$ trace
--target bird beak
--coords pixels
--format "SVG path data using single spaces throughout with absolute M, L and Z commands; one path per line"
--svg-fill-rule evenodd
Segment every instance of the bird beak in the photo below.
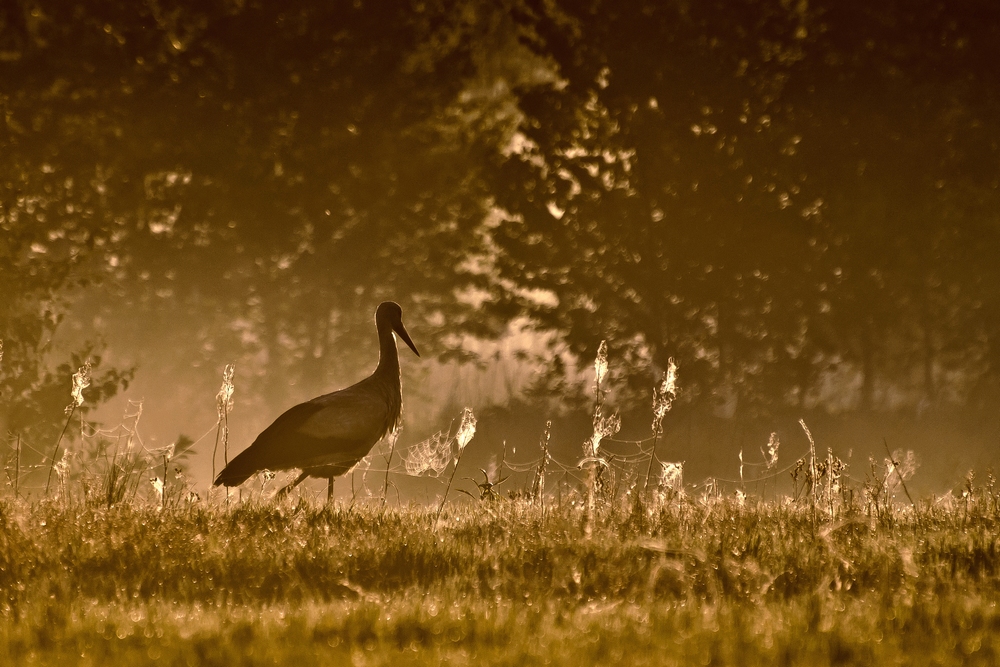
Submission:
M 400 320 L 393 325 L 393 329 L 417 356 L 420 357 L 420 355 L 405 329 L 405 328 Z

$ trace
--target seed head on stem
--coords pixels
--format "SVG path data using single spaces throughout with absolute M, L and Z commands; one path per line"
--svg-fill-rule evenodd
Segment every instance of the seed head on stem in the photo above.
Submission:
M 454 460 L 454 468 L 440 506 L 436 516 L 434 525 L 436 530 L 442 513 L 464 450 L 475 434 L 477 421 L 471 408 L 464 409 L 458 430 L 455 437 L 458 450 Z

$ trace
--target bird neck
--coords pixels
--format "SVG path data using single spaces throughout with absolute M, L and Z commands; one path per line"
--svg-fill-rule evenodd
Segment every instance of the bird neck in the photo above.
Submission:
M 380 348 L 378 365 L 376 371 L 381 377 L 390 374 L 396 379 L 396 384 L 398 387 L 399 369 L 399 364 L 396 343 L 392 330 L 389 327 L 379 328 L 379 342 Z

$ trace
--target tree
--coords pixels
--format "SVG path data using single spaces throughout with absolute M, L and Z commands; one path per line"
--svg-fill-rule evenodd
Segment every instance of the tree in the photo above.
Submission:
M 46 297 L 62 295 L 70 283 L 100 282 L 115 296 L 84 295 L 120 335 L 157 342 L 157 355 L 169 359 L 163 371 L 225 355 L 254 361 L 254 393 L 286 400 L 289 383 L 309 394 L 369 364 L 356 350 L 370 350 L 370 318 L 376 304 L 386 298 L 400 299 L 411 321 L 428 318 L 439 324 L 424 348 L 446 354 L 446 333 L 496 330 L 497 323 L 482 322 L 463 300 L 464 291 L 487 282 L 467 266 L 466 257 L 481 250 L 481 225 L 490 201 L 481 165 L 508 142 L 515 109 L 506 83 L 529 75 L 538 60 L 518 43 L 506 8 L 485 2 L 423 2 L 303 3 L 110 3 L 41 7 L 25 2 L 8 3 L 3 10 L 3 163 L 0 174 L 7 227 L 26 239 L 5 241 L 4 251 L 37 260 L 72 254 L 73 262 L 53 261 L 62 273 L 33 274 L 44 293 L 19 290 L 28 311 Z M 21 263 L 10 274 L 17 281 L 32 269 Z M 32 356 L 9 347 L 8 360 Z
M 987 2 L 958 10 L 943 3 L 777 3 L 745 2 L 540 4 L 522 17 L 539 37 L 533 47 L 555 58 L 558 84 L 522 91 L 521 150 L 495 167 L 499 204 L 508 215 L 496 230 L 499 310 L 523 307 L 545 328 L 560 331 L 573 353 L 590 358 L 602 337 L 663 368 L 669 355 L 682 358 L 691 398 L 735 392 L 747 414 L 827 403 L 821 381 L 836 366 L 852 368 L 861 385 L 848 407 L 892 407 L 914 384 L 914 367 L 924 396 L 933 397 L 945 364 L 976 376 L 977 335 L 959 328 L 950 300 L 973 293 L 974 271 L 956 271 L 953 262 L 978 244 L 997 249 L 996 234 L 970 235 L 962 228 L 973 217 L 996 218 L 995 171 L 985 167 L 997 158 L 997 86 L 987 64 L 996 61 L 996 9 Z M 959 219 L 950 192 L 977 192 Z

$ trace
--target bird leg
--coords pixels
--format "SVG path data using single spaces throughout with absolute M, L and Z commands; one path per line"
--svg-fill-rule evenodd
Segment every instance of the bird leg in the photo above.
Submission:
M 334 477 L 330 476 L 328 479 L 328 490 L 327 505 L 331 504 L 333 499 L 334 483 Z
M 276 498 L 279 499 L 283 498 L 285 496 L 293 489 L 308 477 L 308 474 L 306 472 L 302 472 L 294 481 L 280 489 L 276 494 Z

